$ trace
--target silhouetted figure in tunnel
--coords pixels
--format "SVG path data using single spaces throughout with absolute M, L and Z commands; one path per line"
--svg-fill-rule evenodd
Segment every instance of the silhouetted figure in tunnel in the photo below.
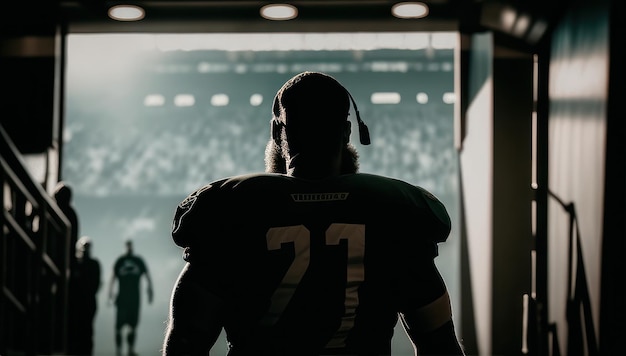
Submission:
M 69 294 L 69 332 L 68 351 L 70 355 L 92 355 L 93 352 L 94 320 L 97 310 L 97 294 L 101 285 L 101 270 L 99 261 L 91 256 L 92 243 L 90 237 L 84 236 L 76 242 L 76 261 L 74 266 L 70 273 Z
M 116 307 L 115 332 L 116 353 L 121 356 L 124 336 L 123 333 L 126 326 L 127 328 L 126 339 L 128 355 L 136 355 L 135 350 L 136 332 L 139 321 L 140 311 L 140 301 L 141 297 L 140 288 L 142 275 L 144 276 L 147 284 L 147 292 L 148 302 L 152 303 L 153 294 L 152 283 L 148 267 L 141 256 L 134 254 L 132 241 L 128 240 L 125 242 L 126 248 L 126 253 L 117 258 L 113 267 L 113 272 L 109 287 L 109 303 L 114 303 Z M 117 294 L 115 291 L 116 280 L 117 282 Z
M 78 217 L 72 201 L 72 188 L 65 182 L 62 181 L 57 183 L 54 191 L 53 196 L 57 204 L 69 221 L 71 225 L 70 234 L 69 252 L 70 260 L 70 268 L 72 268 L 76 260 L 76 256 L 75 249 L 79 234 L 79 226 Z
M 62 261 L 66 258 L 65 254 L 67 250 L 69 257 L 70 281 L 68 281 L 67 312 L 66 318 L 67 322 L 67 332 L 66 339 L 68 352 L 77 352 L 73 348 L 76 346 L 74 342 L 75 326 L 73 325 L 77 320 L 73 320 L 75 316 L 72 307 L 73 284 L 71 280 L 76 264 L 76 246 L 78 241 L 79 229 L 78 215 L 73 204 L 73 193 L 71 188 L 65 181 L 58 181 L 51 196 L 55 199 L 57 205 L 70 223 L 69 240 L 66 246 L 65 236 L 61 236 L 53 242 L 59 247 L 54 249 L 56 254 L 53 258 L 57 261 Z M 62 323 L 60 318 L 56 325 L 57 329 L 62 327 Z
M 350 141 L 351 123 L 348 119 L 351 97 L 345 88 L 333 78 L 322 73 L 304 72 L 288 80 L 275 96 L 270 129 L 271 137 L 266 147 L 266 173 L 240 175 L 217 180 L 193 192 L 176 207 L 172 229 L 173 242 L 182 248 L 186 263 L 172 292 L 169 320 L 163 347 L 163 356 L 207 355 L 223 330 L 229 344 L 228 355 L 308 356 L 323 355 L 389 355 L 395 326 L 400 321 L 419 355 L 460 355 L 464 353 L 456 337 L 447 288 L 434 262 L 438 254 L 438 244 L 447 240 L 451 229 L 451 221 L 444 205 L 428 191 L 403 181 L 371 174 L 358 173 L 358 154 Z M 352 100 L 362 144 L 369 144 L 369 133 Z

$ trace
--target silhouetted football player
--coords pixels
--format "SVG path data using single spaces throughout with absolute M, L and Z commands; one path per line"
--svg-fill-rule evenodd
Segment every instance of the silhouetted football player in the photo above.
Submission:
M 175 243 L 184 248 L 184 258 L 187 262 L 174 288 L 163 355 L 206 355 L 224 328 L 229 345 L 229 355 L 390 355 L 394 327 L 400 319 L 419 354 L 463 355 L 463 351 L 456 337 L 447 289 L 434 263 L 438 244 L 447 240 L 451 227 L 450 218 L 443 204 L 426 190 L 402 181 L 381 176 L 358 173 L 358 152 L 350 142 L 351 124 L 348 119 L 351 99 L 355 109 L 362 144 L 369 144 L 369 134 L 348 91 L 332 77 L 318 72 L 304 72 L 286 81 L 274 99 L 270 139 L 266 148 L 266 173 L 230 177 L 210 183 L 189 195 L 176 209 L 172 234 Z
M 153 294 L 152 283 L 149 271 L 142 257 L 138 255 L 134 254 L 132 241 L 128 240 L 126 243 L 126 253 L 117 258 L 113 267 L 113 272 L 109 287 L 109 302 L 115 304 L 116 308 L 115 331 L 115 339 L 117 355 L 121 354 L 122 350 L 124 326 L 127 327 L 126 339 L 128 350 L 128 355 L 135 355 L 135 351 L 134 347 L 136 338 L 136 330 L 138 325 L 140 313 L 140 291 L 141 277 L 145 276 L 147 287 L 147 292 L 148 302 L 152 303 Z M 118 282 L 117 293 L 115 293 L 115 282 Z

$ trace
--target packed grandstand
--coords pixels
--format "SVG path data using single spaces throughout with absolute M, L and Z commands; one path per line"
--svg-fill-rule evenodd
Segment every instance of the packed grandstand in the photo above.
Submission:
M 263 151 L 268 138 L 271 107 L 274 93 L 286 79 L 303 70 L 325 71 L 340 80 L 355 98 L 361 115 L 371 129 L 372 146 L 363 147 L 353 140 L 361 154 L 361 171 L 389 175 L 423 186 L 437 194 L 454 194 L 456 187 L 456 155 L 453 142 L 453 102 L 444 102 L 444 96 L 453 92 L 453 55 L 451 50 L 437 52 L 435 57 L 422 51 L 379 50 L 362 52 L 348 51 L 243 52 L 214 51 L 177 51 L 161 54 L 148 52 L 137 62 L 132 74 L 119 79 L 119 90 L 105 92 L 96 86 L 91 90 L 69 85 L 64 144 L 64 176 L 70 177 L 78 194 L 99 196 L 122 195 L 181 195 L 215 179 L 235 174 L 263 170 Z M 372 103 L 375 93 L 397 95 L 380 103 Z

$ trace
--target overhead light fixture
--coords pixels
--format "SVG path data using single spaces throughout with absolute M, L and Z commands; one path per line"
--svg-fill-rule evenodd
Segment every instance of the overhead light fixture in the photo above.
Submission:
M 530 26 L 531 20 L 530 16 L 525 14 L 521 14 L 516 20 L 515 24 L 512 30 L 513 34 L 518 37 L 523 37 L 526 33 L 528 30 Z
M 426 17 L 429 13 L 429 9 L 427 5 L 421 2 L 401 2 L 393 5 L 391 11 L 393 16 L 403 19 L 413 19 Z
M 132 5 L 117 5 L 111 7 L 108 11 L 108 15 L 111 19 L 119 21 L 139 21 L 145 17 L 145 13 L 144 9 L 138 6 Z
M 260 15 L 264 18 L 270 20 L 288 20 L 296 18 L 298 14 L 298 10 L 295 6 L 287 4 L 269 4 L 264 6 L 260 10 Z
M 532 26 L 527 36 L 527 39 L 530 43 L 535 44 L 541 39 L 545 32 L 548 26 L 545 20 L 541 19 L 537 19 Z
M 512 32 L 516 20 L 518 16 L 517 11 L 513 8 L 508 6 L 501 9 L 500 15 L 500 29 L 505 32 Z

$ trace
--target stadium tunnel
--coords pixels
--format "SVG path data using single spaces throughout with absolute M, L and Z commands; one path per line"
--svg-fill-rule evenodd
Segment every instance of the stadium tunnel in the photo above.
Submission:
M 260 34 L 378 33 L 383 34 L 452 32 L 459 36 L 453 50 L 414 49 L 414 60 L 454 62 L 454 69 L 444 74 L 453 85 L 454 104 L 446 115 L 453 121 L 453 147 L 458 187 L 457 235 L 458 279 L 455 310 L 460 337 L 469 355 L 577 355 L 618 354 L 624 329 L 624 276 L 626 192 L 624 107 L 620 99 L 625 90 L 620 14 L 624 13 L 624 1 L 427 0 L 428 16 L 418 19 L 396 18 L 390 12 L 396 1 L 365 0 L 345 1 L 291 1 L 299 16 L 285 21 L 272 21 L 261 17 L 259 11 L 268 1 L 155 0 L 127 2 L 146 11 L 140 21 L 116 21 L 108 16 L 108 10 L 123 1 L 61 0 L 13 0 L 4 4 L 0 33 L 1 108 L 0 171 L 2 205 L 0 263 L 0 354 L 65 354 L 67 345 L 65 324 L 69 222 L 50 196 L 56 183 L 66 178 L 68 148 L 65 144 L 67 117 L 74 109 L 67 106 L 68 37 L 79 35 L 182 34 Z M 202 54 L 204 67 L 191 57 L 190 68 L 210 70 L 212 63 L 286 63 L 288 69 L 299 63 L 327 61 L 329 53 L 286 50 L 292 56 L 280 60 L 278 52 L 223 51 Z M 414 102 L 418 92 L 402 71 L 363 71 L 361 66 L 357 73 L 343 72 L 354 96 L 368 99 L 375 90 L 394 90 Z M 250 93 L 242 94 L 233 84 L 234 72 L 214 74 L 221 85 L 212 94 L 229 93 L 232 103 L 248 104 L 251 94 L 278 87 L 283 80 L 274 72 L 253 74 L 242 79 Z M 123 99 L 129 110 L 155 92 L 170 100 L 182 85 L 199 89 L 194 97 L 210 111 L 210 92 L 203 91 L 202 75 L 173 75 L 174 85 L 140 92 Z M 333 62 L 348 67 L 358 62 L 395 60 L 393 52 L 332 51 Z M 149 68 L 167 68 L 168 63 L 180 64 L 180 52 L 144 67 L 145 87 L 159 82 Z M 450 91 L 448 86 L 424 88 L 437 98 Z M 266 124 L 267 114 L 249 108 L 243 115 L 259 115 Z M 163 120 L 172 111 L 163 111 L 158 118 Z M 377 109 L 368 109 L 375 122 Z M 98 89 L 104 92 L 114 89 L 106 86 Z

